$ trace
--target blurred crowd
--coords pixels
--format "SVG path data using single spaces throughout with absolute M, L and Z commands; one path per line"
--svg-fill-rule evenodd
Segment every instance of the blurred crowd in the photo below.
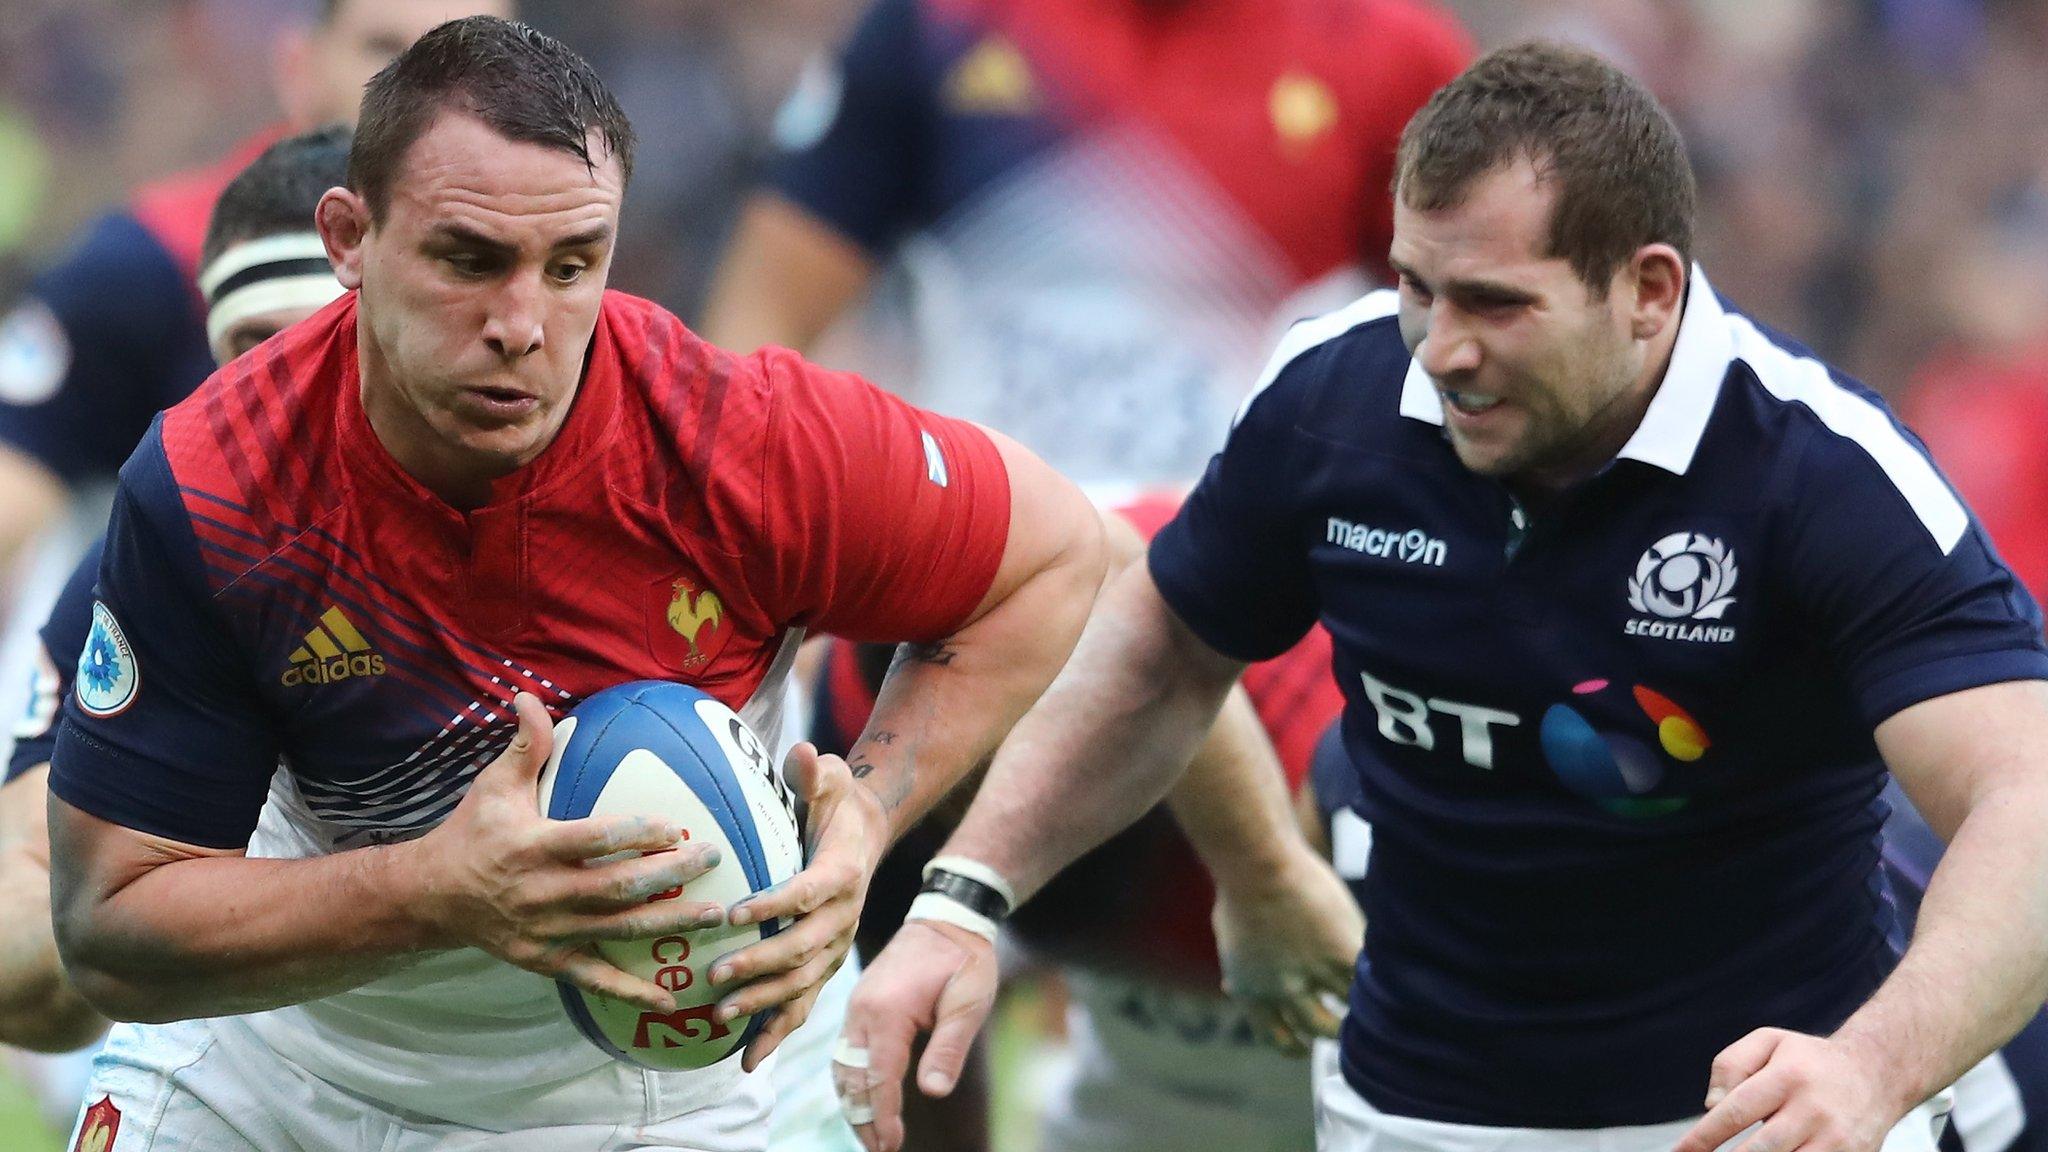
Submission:
M 2027 466 L 2034 440 L 2011 428 L 2017 414 L 2047 410 L 2048 334 L 2048 0 L 1451 0 L 1484 45 L 1532 33 L 1583 42 L 1623 62 L 1657 91 L 1685 127 L 1703 185 L 1702 259 L 1717 287 L 1761 320 L 1799 335 L 1827 357 L 1907 407 L 1953 472 Z M 266 45 L 280 22 L 302 18 L 314 0 L 9 0 L 0 29 L 0 295 L 82 220 L 135 182 L 217 154 L 269 118 Z M 808 57 L 844 36 L 862 0 L 524 0 L 525 17 L 586 52 L 619 91 L 644 141 L 615 282 L 694 318 L 741 194 L 767 157 L 776 108 Z M 1957 459 L 1949 437 L 1985 450 L 1981 459 Z M 1983 404 L 1944 402 L 1974 389 L 1997 393 Z

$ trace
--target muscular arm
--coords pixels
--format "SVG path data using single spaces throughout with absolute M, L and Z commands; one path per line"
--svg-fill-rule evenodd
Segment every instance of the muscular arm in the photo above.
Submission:
M 855 777 L 867 787 L 888 817 L 889 841 L 901 836 L 970 770 L 986 762 L 1004 737 L 1053 681 L 1081 633 L 1105 571 L 1101 519 L 1079 491 L 1031 454 L 1003 436 L 994 435 L 1012 486 L 1011 530 L 994 584 L 967 625 L 941 643 L 904 646 L 883 685 L 867 726 L 846 757 Z
M 49 800 L 49 830 L 53 854 L 52 899 L 57 943 L 82 995 L 110 1017 L 153 1022 L 263 1010 L 347 990 L 394 969 L 405 956 L 428 946 L 433 937 L 416 912 L 411 871 L 398 864 L 405 852 L 395 847 L 366 848 L 307 860 L 257 859 L 154 837 L 94 817 L 53 796 Z
M 694 880 L 716 860 L 706 849 L 677 850 L 681 830 L 667 821 L 624 816 L 548 821 L 536 809 L 535 790 L 552 742 L 548 717 L 535 697 L 521 692 L 514 700 L 520 728 L 507 749 L 475 776 L 453 814 L 418 840 L 294 860 L 248 858 L 239 850 L 211 849 L 152 836 L 94 817 L 51 794 L 52 907 L 57 944 L 80 992 L 98 1009 L 116 1019 L 159 1021 L 257 1011 L 331 995 L 401 967 L 421 952 L 473 946 L 534 972 L 660 1012 L 675 1011 L 670 993 L 607 964 L 587 944 L 594 939 L 638 939 L 718 923 L 719 906 L 684 899 L 649 902 L 653 896 Z M 58 742 L 58 763 L 73 753 L 68 729 Z
M 106 1022 L 71 985 L 60 964 L 51 923 L 49 842 L 44 813 L 48 771 L 46 765 L 31 769 L 0 788 L 0 1043 L 46 1052 L 68 1051 L 92 1042 L 106 1027 Z
M 1889 1103 L 1901 1112 L 1945 1087 L 2016 1033 L 2048 997 L 2048 795 L 2048 767 L 2039 758 L 2048 741 L 2048 682 L 2024 681 L 1986 686 L 1930 700 L 1899 713 L 1876 729 L 1880 751 L 1910 798 L 1950 844 L 1930 883 L 1910 948 L 1892 976 L 1834 1037 L 1883 1061 L 1897 1094 Z
M 1161 598 L 1145 565 L 1135 564 L 1113 579 L 1064 673 L 1003 745 L 977 798 L 945 851 L 985 862 L 1010 881 L 1021 899 L 1037 891 L 1054 873 L 1135 820 L 1169 792 L 1207 733 L 1244 665 L 1212 651 L 1184 625 Z
M 794 926 L 720 961 L 710 975 L 715 984 L 743 984 L 720 1004 L 720 1015 L 732 1018 L 786 1002 L 795 1006 L 772 1019 L 750 1047 L 744 1064 L 750 1071 L 803 1019 L 816 992 L 850 947 L 867 884 L 886 849 L 974 768 L 984 762 L 1066 662 L 1102 581 L 1104 548 L 1098 514 L 1076 488 L 1016 443 L 990 432 L 1007 474 L 1011 501 L 1008 535 L 993 583 L 964 626 L 942 642 L 904 646 L 884 682 L 867 725 L 846 756 L 847 788 L 817 788 L 816 781 L 829 779 L 836 761 L 800 744 L 791 761 L 807 791 L 827 801 L 810 805 L 808 866 L 790 882 L 734 906 L 731 919 L 739 925 L 771 917 L 800 917 Z
M 746 203 L 733 240 L 711 286 L 702 328 L 705 338 L 723 348 L 744 353 L 772 344 L 807 352 L 831 323 L 866 290 L 874 263 L 860 247 L 800 207 L 773 193 L 760 193 Z

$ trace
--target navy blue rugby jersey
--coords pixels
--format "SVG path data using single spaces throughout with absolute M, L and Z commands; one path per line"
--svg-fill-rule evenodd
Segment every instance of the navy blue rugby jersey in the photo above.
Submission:
M 1318 619 L 1330 630 L 1346 704 L 1342 735 L 1372 833 L 1372 864 L 1360 891 L 1370 928 L 1342 1038 L 1345 1075 L 1373 1105 L 1394 1114 L 1470 1124 L 1575 1128 L 1664 1122 L 1698 1113 L 1713 1056 L 1760 1025 L 1825 1034 L 1868 998 L 1895 962 L 1878 853 L 1883 772 L 1871 731 L 1914 702 L 1986 683 L 2048 676 L 2039 611 L 1921 448 L 1872 394 L 1725 306 L 1696 275 L 1669 370 L 1640 427 L 1611 464 L 1531 519 L 1501 483 L 1466 471 L 1443 436 L 1440 396 L 1401 342 L 1394 292 L 1382 292 L 1290 331 L 1204 479 L 1149 554 L 1154 579 L 1175 611 L 1216 650 L 1249 661 L 1281 652 Z

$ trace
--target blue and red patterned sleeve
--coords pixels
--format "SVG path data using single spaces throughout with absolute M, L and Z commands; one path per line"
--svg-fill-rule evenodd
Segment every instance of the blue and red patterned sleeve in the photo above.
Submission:
M 186 509 L 163 448 L 159 421 L 123 469 L 90 611 L 89 629 L 55 746 L 50 783 L 53 794 L 82 811 L 140 832 L 204 848 L 244 848 L 256 824 L 279 753 L 278 732 L 209 586 Z

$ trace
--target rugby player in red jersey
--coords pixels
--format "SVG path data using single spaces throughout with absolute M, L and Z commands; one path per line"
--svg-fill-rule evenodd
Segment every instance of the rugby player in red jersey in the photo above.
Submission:
M 604 290 L 633 141 L 622 111 L 580 58 L 532 29 L 478 16 L 430 32 L 369 85 L 345 188 L 324 198 L 317 222 L 348 296 L 231 367 L 159 420 L 123 471 L 87 647 L 52 763 L 53 906 L 59 944 L 81 992 L 123 1024 L 101 1056 L 81 1126 L 144 1128 L 211 1147 L 423 1147 L 506 1132 L 524 1148 L 682 1147 L 720 1152 L 762 1148 L 771 1092 L 755 1070 L 796 1023 L 847 949 L 868 875 L 892 836 L 992 748 L 1065 660 L 1103 573 L 1099 522 L 1080 492 L 1002 437 L 920 410 L 777 349 L 741 359 L 705 344 L 656 306 Z M 847 763 L 800 749 L 791 762 L 808 805 L 809 864 L 790 883 L 731 907 L 645 899 L 698 876 L 709 861 L 661 820 L 542 821 L 532 799 L 554 716 L 610 683 L 653 677 L 690 682 L 737 709 L 773 741 L 787 666 L 806 629 L 913 644 Z M 715 1020 L 778 1009 L 742 1060 L 691 1073 L 652 1073 L 614 1061 L 576 1036 L 554 999 L 554 978 L 661 1013 L 675 1010 L 668 992 L 604 964 L 587 944 L 773 917 L 795 922 L 705 974 L 729 989 Z M 659 854 L 586 867 L 585 861 L 632 849 Z

